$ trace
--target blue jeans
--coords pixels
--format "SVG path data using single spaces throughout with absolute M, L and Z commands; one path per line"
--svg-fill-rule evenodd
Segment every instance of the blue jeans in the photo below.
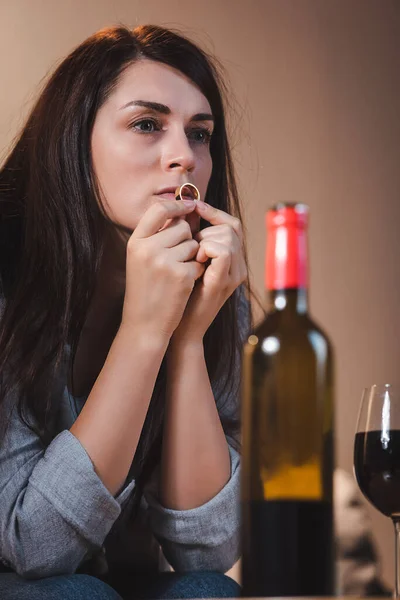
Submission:
M 168 600 L 192 598 L 226 598 L 239 597 L 241 593 L 241 588 L 235 581 L 222 573 L 212 572 L 192 572 L 190 573 L 161 573 L 155 576 L 139 577 L 124 577 L 123 581 L 108 583 L 91 575 L 79 574 L 57 576 L 36 580 L 27 580 L 14 573 L 0 573 L 0 600 L 143 600 Z

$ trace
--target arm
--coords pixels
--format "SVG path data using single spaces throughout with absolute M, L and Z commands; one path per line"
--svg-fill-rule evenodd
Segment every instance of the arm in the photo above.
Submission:
M 164 201 L 150 206 L 139 221 L 126 246 L 126 279 L 121 326 L 112 345 L 104 366 L 79 417 L 70 430 L 88 452 L 100 478 L 111 493 L 115 493 L 124 483 L 135 454 L 159 369 L 172 335 L 182 316 L 188 299 L 196 281 L 204 272 L 204 266 L 191 260 L 199 245 L 192 239 L 189 226 L 182 218 L 194 210 L 194 202 L 188 207 L 184 202 Z M 169 221 L 171 226 L 163 229 Z
M 78 438 L 67 429 L 59 433 L 44 450 L 37 435 L 22 422 L 17 412 L 14 398 L 8 397 L 0 407 L 0 419 L 12 418 L 0 446 L 0 560 L 25 578 L 35 578 L 74 573 L 82 562 L 101 547 L 106 537 L 121 511 L 121 506 L 133 490 L 133 481 L 118 494 L 114 493 L 124 484 L 129 457 L 121 454 L 122 465 L 118 465 L 115 476 L 110 477 L 101 454 L 88 436 L 88 447 L 100 465 L 100 471 L 110 489 L 104 483 L 96 472 L 93 460 Z M 123 393 L 126 382 L 122 377 L 124 370 L 128 372 L 135 360 L 148 376 L 148 382 L 136 385 L 136 394 L 142 393 L 151 388 L 150 373 L 156 373 L 155 356 L 161 356 L 163 349 L 144 351 L 142 345 L 130 343 L 131 337 L 120 334 L 113 345 L 98 381 L 104 381 L 104 386 L 93 389 L 99 404 L 98 414 L 91 417 L 100 429 L 97 439 L 98 445 L 104 447 L 103 438 L 113 434 L 120 414 L 126 403 Z M 115 363 L 120 354 L 125 354 L 129 358 L 118 368 Z M 122 445 L 122 451 L 134 453 L 133 446 Z M 118 400 L 117 391 L 121 398 L 121 411 L 116 410 Z M 85 422 L 89 423 L 90 411 L 86 411 Z M 81 427 L 82 437 L 86 442 L 85 428 Z M 111 396 L 114 410 L 109 410 Z M 106 421 L 106 400 L 109 401 Z M 130 398 L 140 399 L 131 392 Z M 114 449 L 114 460 L 119 460 Z M 110 420 L 115 412 L 115 421 Z
M 203 431 L 203 439 L 197 438 L 199 452 L 208 451 L 207 447 L 209 440 L 228 448 L 229 456 L 229 469 L 227 483 L 223 483 L 226 473 L 222 474 L 220 467 L 225 467 L 223 451 L 220 465 L 209 465 L 213 470 L 213 486 L 207 484 L 207 468 L 203 473 L 204 480 L 197 479 L 197 466 L 199 460 L 189 442 L 189 449 L 193 461 L 191 470 L 188 462 L 181 462 L 181 468 L 187 468 L 186 477 L 181 489 L 187 498 L 195 491 L 196 499 L 180 509 L 166 508 L 164 499 L 159 502 L 162 478 L 160 469 L 146 486 L 145 497 L 148 503 L 150 520 L 153 531 L 160 542 L 166 558 L 176 571 L 193 571 L 210 570 L 224 572 L 228 571 L 240 556 L 240 457 L 232 446 L 233 440 L 227 437 L 228 444 L 218 436 L 220 422 L 213 432 Z M 236 356 L 237 366 L 231 393 L 222 394 L 221 382 L 216 382 L 212 392 L 213 407 L 205 403 L 204 410 L 199 413 L 203 415 L 204 423 L 208 422 L 214 426 L 214 416 L 224 414 L 231 417 L 238 414 L 239 401 L 241 356 L 238 352 Z M 239 300 L 238 309 L 240 340 L 243 341 L 249 330 L 249 305 L 242 290 L 238 290 Z M 189 386 L 186 397 L 181 399 L 182 405 L 193 408 L 194 394 L 197 384 L 188 377 L 181 376 L 184 384 Z M 204 365 L 197 355 L 198 365 L 193 367 L 193 374 L 201 375 L 205 392 L 209 391 L 208 373 L 203 371 Z M 194 354 L 187 356 L 188 363 L 195 360 Z M 216 446 L 214 446 L 212 461 L 216 462 Z M 216 410 L 214 398 L 218 398 L 219 414 Z M 188 423 L 194 428 L 196 424 L 194 419 Z M 182 411 L 178 418 L 182 418 L 186 415 Z M 202 494 L 204 503 L 199 506 Z M 199 397 L 196 401 L 202 403 L 203 399 Z M 186 368 L 181 363 L 182 371 Z M 164 461 L 164 468 L 168 465 Z M 168 476 L 164 470 L 164 477 Z
M 215 496 L 227 483 L 231 474 L 230 454 L 215 402 L 208 375 L 204 354 L 203 343 L 193 344 L 183 344 L 173 337 L 167 356 L 167 383 L 166 406 L 162 456 L 160 497 L 162 505 L 177 510 L 186 510 L 202 505 Z
M 137 335 L 132 331 L 122 326 L 117 334 L 111 347 L 105 363 L 81 412 L 69 431 L 78 439 L 90 457 L 101 480 L 112 495 L 116 494 L 124 483 L 133 459 L 150 402 L 156 378 L 164 355 L 168 345 L 168 339 Z M 132 386 L 132 373 L 140 373 L 140 377 L 136 377 Z
M 236 562 L 240 551 L 240 455 L 228 445 L 230 464 L 228 469 L 225 450 L 227 446 L 221 434 L 221 424 L 217 422 L 214 393 L 210 393 L 210 385 L 203 357 L 199 351 L 204 335 L 223 305 L 233 292 L 238 294 L 239 305 L 238 309 L 239 327 L 242 342 L 249 322 L 250 306 L 240 286 L 247 278 L 241 223 L 237 218 L 198 201 L 196 209 L 212 226 L 201 231 L 195 237 L 200 246 L 195 259 L 200 263 L 211 262 L 191 294 L 180 322 L 172 337 L 167 400 L 167 416 L 165 446 L 162 458 L 162 477 L 161 485 L 163 501 L 179 508 L 167 508 L 159 502 L 159 488 L 156 475 L 145 491 L 145 497 L 148 503 L 152 528 L 161 545 L 167 559 L 177 571 L 210 570 L 225 572 Z M 200 389 L 195 392 L 200 405 L 194 416 L 201 420 L 198 435 L 195 420 L 187 409 L 188 396 L 191 377 Z M 229 403 L 231 416 L 238 413 L 239 391 L 238 385 L 221 406 L 226 410 Z M 240 379 L 241 349 L 236 355 L 237 365 L 234 376 Z M 198 358 L 198 368 L 189 364 L 183 354 L 190 351 L 188 359 Z M 187 425 L 194 439 L 188 440 L 184 430 Z M 211 450 L 207 448 L 208 436 L 211 437 Z M 200 450 L 204 452 L 205 458 L 195 455 Z M 187 377 L 180 363 L 190 372 Z M 175 463 L 178 459 L 178 469 L 175 475 Z M 206 477 L 211 467 L 210 482 Z M 199 479 L 197 483 L 197 465 L 199 465 Z M 181 374 L 176 374 L 179 367 Z M 219 464 L 214 466 L 213 460 Z
M 144 214 L 127 244 L 126 281 L 122 323 L 98 378 L 80 415 L 69 430 L 61 431 L 44 451 L 38 436 L 23 423 L 15 409 L 15 398 L 8 398 L 9 406 L 0 405 L 0 418 L 4 418 L 7 411 L 12 413 L 11 426 L 0 447 L 0 555 L 5 563 L 21 575 L 34 578 L 74 572 L 84 558 L 101 545 L 120 513 L 122 503 L 133 488 L 133 481 L 115 498 L 116 493 L 124 483 L 134 456 L 158 371 L 173 331 L 181 316 L 194 282 L 204 272 L 204 267 L 190 260 L 197 248 L 183 220 L 160 232 L 160 228 L 170 219 L 187 214 L 194 209 L 176 201 L 153 204 Z M 61 400 L 54 397 L 54 404 Z
M 163 444 L 161 479 L 161 499 L 165 506 L 181 509 L 193 508 L 207 502 L 221 490 L 230 478 L 230 467 L 229 452 L 211 388 L 204 357 L 203 340 L 205 333 L 224 304 L 233 292 L 240 295 L 240 285 L 247 278 L 247 270 L 243 252 L 243 235 L 240 221 L 232 216 L 198 201 L 196 210 L 214 226 L 200 231 L 195 237 L 200 243 L 196 261 L 203 263 L 211 258 L 211 263 L 193 291 L 180 324 L 173 334 L 167 356 L 167 381 L 166 414 Z

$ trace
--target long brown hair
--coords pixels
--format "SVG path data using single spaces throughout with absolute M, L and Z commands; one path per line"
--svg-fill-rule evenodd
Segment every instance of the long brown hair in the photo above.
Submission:
M 1 294 L 5 302 L 0 331 L 0 404 L 8 394 L 16 393 L 19 417 L 40 437 L 44 449 L 53 438 L 58 406 L 54 398 L 54 388 L 67 344 L 72 348 L 68 369 L 71 373 L 81 332 L 91 302 L 104 248 L 105 233 L 110 225 L 100 208 L 100 196 L 92 168 L 90 140 L 96 114 L 117 84 L 121 74 L 126 67 L 142 57 L 161 62 L 177 69 L 194 82 L 208 100 L 215 120 L 215 127 L 210 146 L 213 168 L 205 201 L 242 219 L 227 135 L 222 94 L 224 87 L 216 61 L 183 36 L 161 27 L 148 25 L 133 29 L 117 26 L 101 30 L 79 45 L 59 66 L 46 84 L 21 133 L 0 171 L 0 272 Z M 238 361 L 242 340 L 238 327 L 238 293 L 234 293 L 225 304 L 208 330 L 204 340 L 206 362 L 211 382 L 215 384 L 217 405 L 226 394 L 238 392 Z M 166 371 L 164 358 L 158 377 L 133 464 L 139 495 L 145 481 L 160 458 Z M 238 430 L 238 406 L 222 418 L 225 432 L 234 437 Z

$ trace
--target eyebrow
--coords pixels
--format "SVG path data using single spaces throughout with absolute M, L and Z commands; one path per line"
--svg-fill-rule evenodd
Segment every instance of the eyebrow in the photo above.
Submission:
M 140 100 L 135 100 L 129 102 L 121 107 L 120 110 L 126 109 L 126 108 L 134 106 L 138 106 L 145 107 L 160 113 L 167 115 L 171 114 L 171 109 L 167 106 L 163 104 L 150 101 Z M 193 115 L 191 119 L 193 121 L 214 121 L 213 115 L 209 113 L 198 113 Z

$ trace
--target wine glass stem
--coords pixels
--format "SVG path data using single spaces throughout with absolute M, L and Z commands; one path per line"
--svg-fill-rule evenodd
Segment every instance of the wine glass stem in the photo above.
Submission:
M 395 587 L 394 598 L 400 598 L 400 574 L 399 570 L 400 548 L 400 520 L 396 519 L 397 520 L 393 519 L 395 530 Z

